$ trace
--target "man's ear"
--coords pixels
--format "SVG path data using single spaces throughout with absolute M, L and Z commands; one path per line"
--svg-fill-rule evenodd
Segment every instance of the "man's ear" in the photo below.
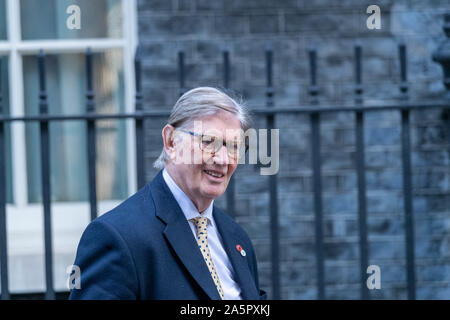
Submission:
M 174 142 L 175 134 L 175 129 L 172 125 L 168 124 L 166 124 L 162 130 L 162 135 L 164 146 L 164 148 L 166 152 L 169 156 L 170 157 L 174 156 L 175 148 L 175 140 Z

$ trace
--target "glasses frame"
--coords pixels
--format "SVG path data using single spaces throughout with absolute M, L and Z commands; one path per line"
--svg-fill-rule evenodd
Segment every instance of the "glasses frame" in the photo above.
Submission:
M 212 151 L 206 151 L 202 144 L 204 135 L 205 136 L 213 138 L 216 138 L 216 136 L 207 135 L 205 134 L 201 134 L 188 130 L 180 128 L 176 128 L 176 130 L 178 130 L 182 132 L 187 133 L 193 136 L 202 138 L 199 141 L 199 147 L 202 151 L 203 152 L 207 152 L 211 154 L 214 154 L 220 151 L 222 147 L 226 146 L 225 147 L 227 150 L 227 155 L 231 158 L 235 158 L 235 159 L 239 158 L 234 155 L 230 155 L 230 152 L 228 148 L 228 142 L 225 140 L 222 141 L 222 145 L 216 150 L 211 152 Z M 245 141 L 245 149 L 244 154 L 248 152 L 249 147 L 248 143 Z

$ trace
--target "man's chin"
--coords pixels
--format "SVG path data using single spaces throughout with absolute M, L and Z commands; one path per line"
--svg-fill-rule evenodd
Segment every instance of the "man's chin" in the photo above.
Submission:
M 209 187 L 202 191 L 205 198 L 209 198 L 213 200 L 214 199 L 222 195 L 225 191 L 223 187 Z

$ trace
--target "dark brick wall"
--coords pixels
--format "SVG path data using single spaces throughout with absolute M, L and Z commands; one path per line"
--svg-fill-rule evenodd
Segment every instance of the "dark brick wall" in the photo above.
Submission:
M 353 101 L 353 45 L 359 39 L 363 49 L 363 74 L 364 94 L 367 102 L 396 100 L 399 96 L 398 41 L 404 41 L 408 47 L 408 70 L 411 100 L 442 98 L 445 92 L 440 66 L 431 60 L 431 54 L 445 37 L 442 31 L 443 14 L 450 10 L 448 1 L 384 0 L 380 1 L 234 0 L 138 0 L 139 41 L 144 53 L 143 70 L 144 105 L 146 109 L 171 108 L 179 95 L 177 76 L 177 51 L 183 49 L 186 55 L 186 88 L 222 85 L 221 52 L 226 46 L 230 51 L 231 65 L 231 88 L 245 99 L 249 107 L 265 105 L 265 71 L 264 50 L 269 42 L 274 50 L 275 106 L 294 106 L 308 103 L 309 72 L 307 50 L 310 45 L 317 47 L 319 96 L 320 103 L 347 103 Z M 412 153 L 416 246 L 417 298 L 450 298 L 450 179 L 449 134 L 442 111 L 429 109 L 412 112 Z M 369 262 L 380 266 L 382 289 L 370 292 L 374 298 L 406 299 L 406 287 L 400 116 L 396 111 L 371 112 L 365 115 L 366 168 L 369 242 Z M 321 131 L 323 163 L 322 171 L 325 247 L 326 298 L 359 298 L 359 263 L 356 176 L 354 162 L 355 151 L 354 114 L 342 113 L 322 115 Z M 276 128 L 280 128 L 280 148 L 279 192 L 281 280 L 283 299 L 315 299 L 317 295 L 314 240 L 314 224 L 309 119 L 304 115 L 281 115 L 276 118 Z M 257 249 L 262 287 L 271 294 L 270 259 L 269 193 L 265 178 L 251 165 L 243 165 L 236 173 L 236 197 L 237 219 L 250 235 Z M 147 180 L 156 174 L 151 164 L 160 153 L 162 120 L 148 120 L 146 124 L 147 140 L 146 152 Z M 366 26 L 366 7 L 375 3 L 381 7 L 382 30 L 368 30 Z M 264 127 L 264 119 L 255 119 L 255 127 Z M 226 209 L 225 196 L 215 202 Z

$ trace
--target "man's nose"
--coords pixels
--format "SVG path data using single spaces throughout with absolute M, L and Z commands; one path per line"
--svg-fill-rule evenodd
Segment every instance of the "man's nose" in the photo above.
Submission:
M 218 151 L 214 153 L 213 159 L 215 163 L 223 165 L 228 165 L 229 163 L 229 158 L 227 148 L 223 145 Z

